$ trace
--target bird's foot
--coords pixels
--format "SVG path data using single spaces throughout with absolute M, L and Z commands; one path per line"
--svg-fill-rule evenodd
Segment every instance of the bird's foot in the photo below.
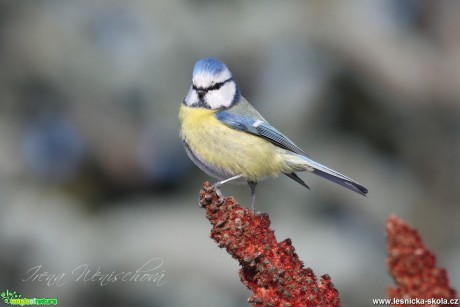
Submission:
M 224 197 L 221 190 L 221 184 L 220 182 L 216 182 L 212 187 L 214 191 L 215 191 L 218 196 L 219 206 L 223 204 L 224 200 Z

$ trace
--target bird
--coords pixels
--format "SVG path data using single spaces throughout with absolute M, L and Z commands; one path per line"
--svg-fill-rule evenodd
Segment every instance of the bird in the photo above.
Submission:
M 189 158 L 204 172 L 218 180 L 213 186 L 221 201 L 223 197 L 220 188 L 224 183 L 247 183 L 251 193 L 252 207 L 254 211 L 257 182 L 283 174 L 310 190 L 310 187 L 295 173 L 305 171 L 315 174 L 364 196 L 368 193 L 368 189 L 350 178 L 332 169 L 313 160 L 300 148 L 286 136 L 270 124 L 259 113 L 241 94 L 239 87 L 225 63 L 215 58 L 204 58 L 196 62 L 192 75 L 192 83 L 187 94 L 179 108 L 180 137 Z

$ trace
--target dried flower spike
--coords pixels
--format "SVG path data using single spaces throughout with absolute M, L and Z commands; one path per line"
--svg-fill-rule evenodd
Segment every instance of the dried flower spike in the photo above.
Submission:
M 423 243 L 418 231 L 412 228 L 398 217 L 392 214 L 386 222 L 386 227 L 388 250 L 387 264 L 391 275 L 396 283 L 396 287 L 389 287 L 387 293 L 389 298 L 406 299 L 410 298 L 415 299 L 444 299 L 449 300 L 457 297 L 454 289 L 450 288 L 446 270 L 441 268 L 437 268 L 435 255 L 429 251 Z M 441 304 L 419 305 L 422 306 L 443 306 L 442 302 Z M 409 306 L 409 304 L 405 305 L 398 304 L 393 306 Z
M 252 211 L 239 205 L 232 197 L 226 197 L 221 205 L 219 197 L 207 181 L 200 192 L 200 205 L 206 209 L 206 216 L 212 225 L 211 238 L 216 241 L 219 247 L 225 248 L 232 257 L 239 261 L 241 266 L 240 273 L 241 280 L 254 294 L 247 300 L 255 306 L 337 306 L 341 306 L 337 291 L 334 287 L 328 275 L 322 276 L 319 285 L 315 275 L 309 267 L 305 269 L 302 262 L 298 257 L 290 239 L 285 240 L 281 242 L 277 242 L 274 232 L 270 227 L 270 220 L 268 214 L 256 214 Z

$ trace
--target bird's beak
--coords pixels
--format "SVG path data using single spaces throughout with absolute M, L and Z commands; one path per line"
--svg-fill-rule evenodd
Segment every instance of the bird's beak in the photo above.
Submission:
M 206 93 L 206 90 L 202 89 L 197 89 L 196 92 L 198 96 L 200 99 L 203 98 Z

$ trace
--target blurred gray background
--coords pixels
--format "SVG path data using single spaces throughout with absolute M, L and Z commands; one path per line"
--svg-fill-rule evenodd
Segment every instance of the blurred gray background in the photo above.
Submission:
M 450 271 L 451 285 L 459 290 L 460 280 L 460 38 L 460 2 L 403 0 L 385 1 L 310 1 L 306 2 L 173 0 L 149 1 L 35 1 L 1 1 L 0 6 L 0 259 L 0 291 L 14 290 L 26 297 L 58 297 L 60 306 L 245 306 L 250 292 L 239 282 L 238 264 L 208 237 L 211 226 L 196 203 L 202 181 L 213 180 L 202 173 L 187 159 L 178 137 L 178 109 L 190 85 L 193 64 L 202 57 L 216 57 L 227 63 L 246 98 L 273 124 L 317 160 L 349 176 L 370 188 L 367 199 L 312 175 L 300 175 L 312 188 L 311 192 L 285 177 L 259 184 L 256 209 L 270 214 L 278 240 L 291 238 L 301 259 L 319 275 L 330 274 L 344 306 L 371 306 L 371 298 L 384 298 L 390 281 L 385 263 L 384 219 L 394 212 L 420 230 L 426 244 L 436 253 L 439 265 Z M 105 273 L 134 271 L 151 258 L 162 258 L 165 285 L 146 282 L 116 282 L 102 286 L 97 282 L 77 282 L 70 272 L 82 264 Z M 24 281 L 28 270 L 38 265 L 51 274 L 65 273 L 68 281 L 60 287 L 41 281 Z M 247 186 L 225 186 L 223 191 L 247 206 L 251 201 Z

